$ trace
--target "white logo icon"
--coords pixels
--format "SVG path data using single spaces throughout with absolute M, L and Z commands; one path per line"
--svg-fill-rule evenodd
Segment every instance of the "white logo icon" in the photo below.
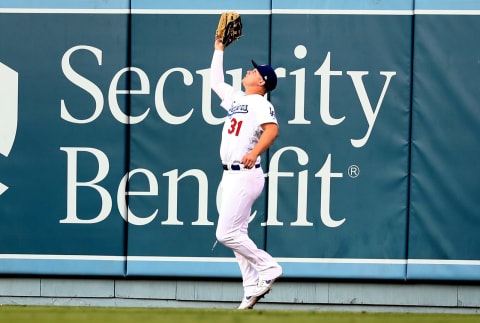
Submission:
M 18 117 L 18 73 L 0 62 L 0 154 L 6 157 L 8 157 L 13 145 L 16 136 Z M 0 196 L 9 188 L 7 186 L 0 182 Z

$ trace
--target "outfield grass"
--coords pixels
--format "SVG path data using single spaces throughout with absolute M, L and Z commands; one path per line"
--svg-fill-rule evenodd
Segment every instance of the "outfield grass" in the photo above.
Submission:
M 411 323 L 415 322 L 422 323 L 467 323 L 480 322 L 480 315 L 448 314 L 376 313 L 355 313 L 333 312 L 299 311 L 285 311 L 255 310 L 249 311 L 202 309 L 170 309 L 148 308 L 113 308 L 91 307 L 68 307 L 12 306 L 0 306 L 0 323 L 13 323 L 31 322 L 42 323 L 58 323 L 62 322 L 75 323 L 100 323 L 113 322 L 117 323 L 130 322 L 146 323 L 150 322 L 195 323 L 238 323 L 242 322 L 255 323 L 293 323 L 312 322 L 353 323 L 358 322 L 375 323 L 396 322 L 401 323 L 406 322 Z

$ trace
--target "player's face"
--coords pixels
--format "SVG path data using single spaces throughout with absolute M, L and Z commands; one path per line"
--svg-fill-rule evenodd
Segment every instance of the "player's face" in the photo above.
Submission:
M 242 81 L 244 85 L 253 85 L 263 81 L 262 77 L 256 68 L 255 68 L 251 70 L 248 70 L 245 76 Z

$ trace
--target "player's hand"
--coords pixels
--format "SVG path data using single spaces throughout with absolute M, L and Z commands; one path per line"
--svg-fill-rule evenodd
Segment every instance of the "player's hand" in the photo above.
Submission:
M 214 45 L 214 49 L 217 50 L 224 51 L 225 47 L 221 41 L 221 40 L 216 39 Z
M 248 152 L 242 159 L 242 164 L 243 164 L 245 168 L 250 169 L 254 167 L 258 156 L 252 152 Z

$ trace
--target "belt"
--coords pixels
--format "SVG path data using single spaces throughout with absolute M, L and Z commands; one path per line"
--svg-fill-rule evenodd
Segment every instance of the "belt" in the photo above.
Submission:
M 230 165 L 224 164 L 222 165 L 224 170 L 241 170 L 246 169 L 243 164 L 232 164 Z M 260 168 L 261 165 L 259 164 L 255 164 L 255 168 Z

